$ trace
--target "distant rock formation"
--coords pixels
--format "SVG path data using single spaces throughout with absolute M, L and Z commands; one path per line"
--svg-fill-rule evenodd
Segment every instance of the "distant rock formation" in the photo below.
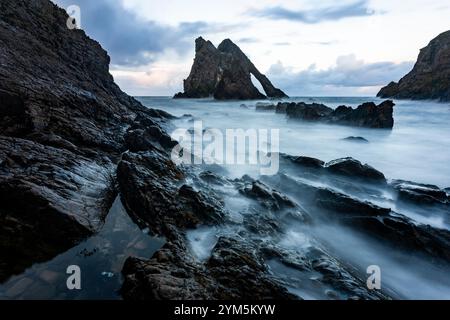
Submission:
M 267 97 L 259 92 L 257 88 L 252 84 L 251 74 L 259 81 L 267 96 L 271 98 L 283 98 L 288 96 L 282 91 L 274 87 L 268 78 L 259 71 L 238 46 L 228 39 L 224 40 L 217 49 L 211 42 L 200 37 L 196 39 L 196 54 L 190 75 L 184 82 L 184 92 L 176 94 L 174 98 L 203 98 L 212 96 L 216 99 L 220 100 L 235 99 L 247 100 L 258 99 L 264 99 Z
M 298 119 L 308 121 L 318 121 L 333 124 L 337 124 L 361 127 L 376 128 L 383 128 L 392 129 L 394 124 L 393 111 L 394 104 L 392 100 L 387 100 L 377 106 L 374 102 L 368 102 L 363 104 L 354 109 L 347 106 L 340 106 L 335 110 L 324 105 L 315 103 L 307 104 L 303 102 L 297 103 L 290 102 L 280 103 L 272 108 L 265 106 L 265 110 L 276 110 L 276 113 L 285 113 L 290 119 Z
M 418 100 L 425 99 L 430 99 L 444 101 L 450 101 L 450 30 L 441 34 L 430 42 L 428 46 L 422 49 L 413 70 L 398 82 L 392 82 L 381 90 L 378 94 L 379 97 L 385 98 L 408 99 Z

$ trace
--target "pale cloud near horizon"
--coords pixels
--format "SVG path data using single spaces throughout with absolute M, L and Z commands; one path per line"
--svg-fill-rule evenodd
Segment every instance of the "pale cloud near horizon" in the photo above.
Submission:
M 53 0 L 63 7 L 72 4 L 79 4 L 82 11 L 82 25 L 86 32 L 101 43 L 108 51 L 112 58 L 111 72 L 122 89 L 133 95 L 171 95 L 182 89 L 182 80 L 188 76 L 194 54 L 194 39 L 201 35 L 217 44 L 225 38 L 230 38 L 237 43 L 261 71 L 272 77 L 275 84 L 293 95 L 372 95 L 386 82 L 397 80 L 412 67 L 420 49 L 441 32 L 450 29 L 450 8 L 445 0 L 410 0 L 406 5 L 404 1 L 381 0 L 347 0 L 341 1 L 323 0 L 319 1 L 307 0 L 231 0 L 220 2 L 205 0 L 169 0 L 164 2 L 144 0 Z M 343 68 L 343 63 L 352 64 L 353 68 Z M 275 73 L 277 67 L 283 73 Z

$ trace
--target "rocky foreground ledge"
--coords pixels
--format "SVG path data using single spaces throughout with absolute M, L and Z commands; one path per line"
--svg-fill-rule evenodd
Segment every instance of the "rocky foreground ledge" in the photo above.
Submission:
M 392 129 L 394 125 L 393 108 L 395 105 L 392 100 L 387 100 L 378 105 L 372 102 L 368 102 L 361 105 L 355 109 L 347 106 L 340 106 L 335 110 L 323 104 L 314 103 L 310 104 L 302 102 L 298 103 L 292 102 L 281 102 L 276 105 L 274 104 L 258 103 L 256 106 L 256 111 L 274 111 L 279 114 L 286 114 L 288 118 L 309 121 L 314 121 L 326 123 L 360 127 L 377 128 Z
M 68 18 L 66 12 L 47 0 L 0 1 L 0 283 L 14 274 L 18 274 L 34 263 L 45 261 L 70 248 L 99 230 L 117 193 L 116 180 L 116 169 L 122 153 L 130 148 L 131 137 L 151 132 L 150 138 L 153 145 L 158 145 L 159 140 L 166 141 L 170 139 L 161 128 L 170 117 L 166 113 L 146 108 L 120 90 L 109 73 L 110 58 L 97 42 L 89 38 L 81 30 L 70 30 L 65 26 Z

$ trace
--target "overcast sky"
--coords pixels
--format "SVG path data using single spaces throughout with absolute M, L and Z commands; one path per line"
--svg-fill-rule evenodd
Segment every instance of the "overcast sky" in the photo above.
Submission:
M 393 80 L 397 81 L 412 68 L 420 49 L 440 33 L 450 29 L 450 0 L 347 0 L 341 1 L 319 0 L 231 0 L 223 1 L 201 0 L 167 0 L 163 1 L 139 0 L 53 0 L 60 6 L 66 8 L 71 5 L 78 5 L 81 10 L 81 27 L 93 38 L 99 41 L 112 57 L 111 73 L 122 89 L 132 95 L 171 95 L 182 90 L 182 80 L 188 76 L 194 55 L 194 39 L 200 35 L 218 45 L 224 38 L 229 38 L 239 45 L 261 71 L 270 77 L 273 83 L 292 96 L 311 95 L 341 96 L 346 95 L 375 95 L 381 86 Z

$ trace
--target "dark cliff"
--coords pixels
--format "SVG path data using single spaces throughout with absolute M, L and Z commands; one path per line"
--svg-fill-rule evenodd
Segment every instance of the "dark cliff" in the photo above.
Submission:
M 422 49 L 413 70 L 398 82 L 392 82 L 381 90 L 378 94 L 379 97 L 385 98 L 408 99 L 418 100 L 425 99 L 429 99 L 445 101 L 450 101 L 450 30 L 441 34 L 431 41 L 428 46 Z
M 97 42 L 89 38 L 80 30 L 69 30 L 66 24 L 68 17 L 66 12 L 47 0 L 0 1 L 0 282 L 35 262 L 44 261 L 71 247 L 100 228 L 116 193 L 115 178 L 116 164 L 122 152 L 128 149 L 125 139 L 129 127 L 139 126 L 138 120 L 146 119 L 147 126 L 159 126 L 152 118 L 166 116 L 158 111 L 147 109 L 119 89 L 109 72 L 110 58 Z
M 259 72 L 255 66 L 241 50 L 238 46 L 228 39 L 224 40 L 217 48 L 209 41 L 206 41 L 201 37 L 196 40 L 196 54 L 190 75 L 184 82 L 184 93 L 180 93 L 175 96 L 177 98 L 196 98 L 213 97 L 220 100 L 231 99 L 262 99 L 267 98 L 252 84 L 251 74 L 259 81 L 265 91 L 266 95 L 271 98 L 280 98 L 287 97 L 286 94 L 279 89 L 275 88 L 268 78 Z

